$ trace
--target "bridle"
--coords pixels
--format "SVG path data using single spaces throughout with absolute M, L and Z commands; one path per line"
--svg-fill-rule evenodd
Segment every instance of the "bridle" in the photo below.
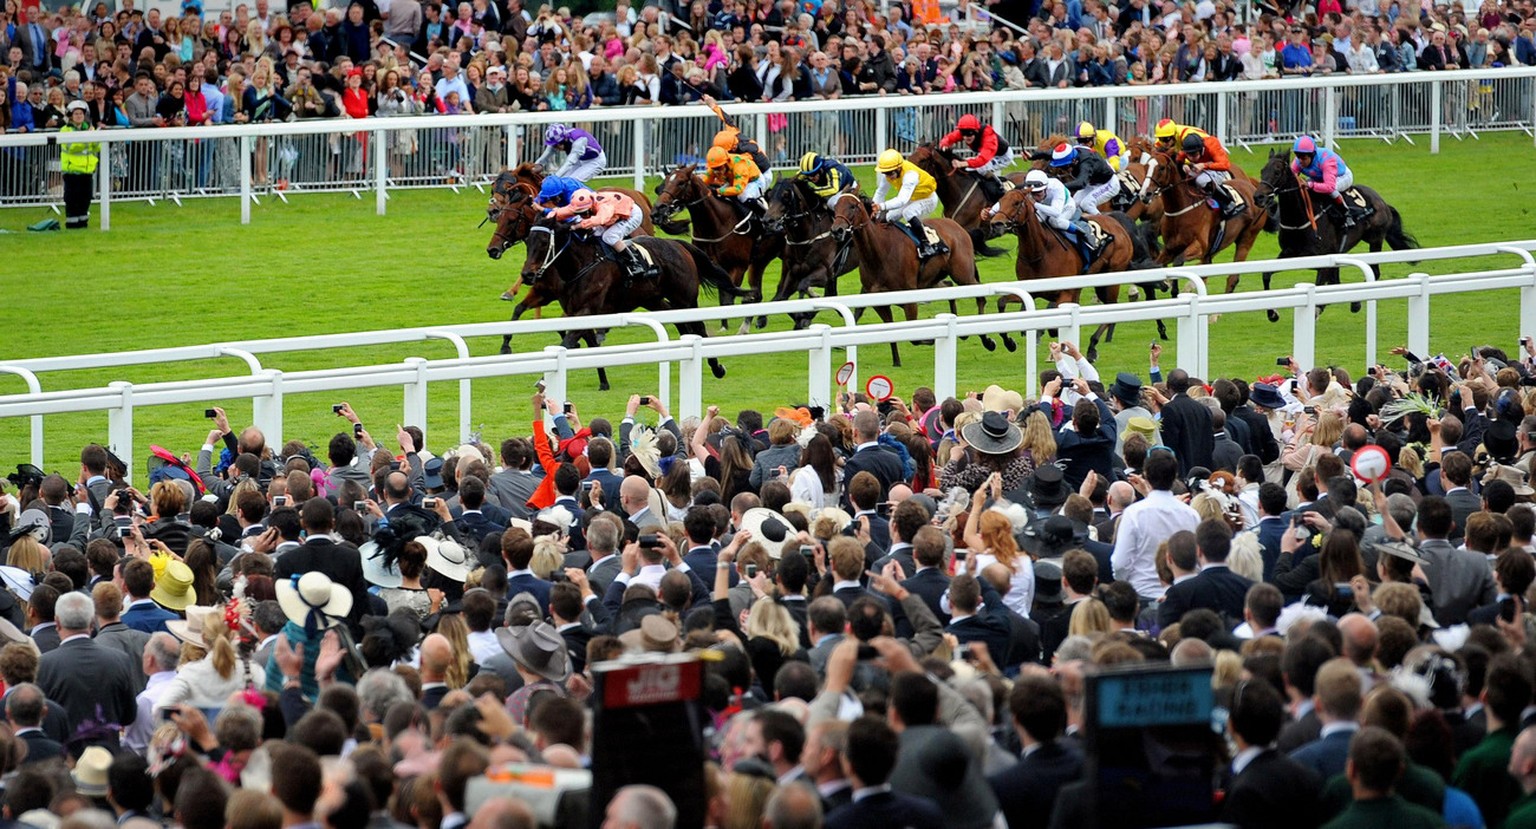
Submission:
M 1182 186 L 1186 187 L 1194 198 L 1189 205 L 1174 211 L 1165 210 L 1164 217 L 1178 217 L 1193 210 L 1200 205 L 1205 197 L 1191 178 L 1180 173 L 1175 156 L 1165 151 L 1158 151 L 1148 163 L 1148 168 L 1141 195 L 1143 203 L 1149 203 L 1154 199 Z M 1169 180 L 1167 184 L 1151 188 L 1155 181 L 1157 171 L 1164 168 L 1163 158 L 1169 160 L 1167 164 Z
M 783 206 L 785 212 L 772 226 L 764 225 L 772 233 L 782 233 L 786 227 L 807 223 L 819 212 L 817 203 L 799 191 L 800 184 L 794 180 L 788 180 L 784 186 L 788 194 L 782 194 L 770 203 Z M 835 236 L 835 215 L 831 215 L 833 226 L 820 233 L 802 240 L 791 240 L 786 233 L 785 244 L 792 247 L 800 247 L 809 246 Z M 841 198 L 843 194 L 838 194 L 834 199 Z M 792 202 L 796 207 L 789 207 Z
M 530 238 L 533 233 L 542 233 L 550 235 L 550 242 L 542 263 L 534 272 L 532 280 L 525 280 L 531 286 L 535 285 L 544 278 L 547 271 L 572 245 L 576 239 L 576 232 L 567 233 L 565 241 L 557 247 L 555 243 L 555 229 L 540 223 L 530 227 Z M 567 287 L 578 281 L 606 261 L 602 256 L 596 256 L 593 261 L 574 274 L 567 277 L 561 277 L 562 283 Z
M 1278 185 L 1261 178 L 1260 187 L 1267 188 L 1266 193 L 1255 193 L 1255 200 L 1267 209 L 1272 205 L 1278 212 L 1280 207 L 1280 196 L 1295 192 L 1301 194 L 1300 202 L 1305 212 L 1307 221 L 1300 224 L 1291 225 L 1276 221 L 1280 230 L 1299 230 L 1306 229 L 1317 230 L 1316 214 L 1310 197 L 1305 193 L 1299 176 L 1292 172 L 1284 186 Z

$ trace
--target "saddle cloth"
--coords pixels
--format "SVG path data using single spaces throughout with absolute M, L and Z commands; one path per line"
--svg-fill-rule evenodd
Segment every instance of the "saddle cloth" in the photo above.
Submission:
M 1117 175 L 1120 180 L 1122 193 L 1136 191 L 1140 189 L 1141 183 L 1129 169 L 1120 171 Z
M 1110 236 L 1102 224 L 1089 220 L 1082 222 L 1088 230 L 1088 234 L 1089 240 L 1094 248 L 1102 248 L 1111 240 Z
M 1240 191 L 1229 183 L 1223 183 L 1220 188 L 1228 194 L 1234 208 L 1241 207 L 1246 208 L 1249 204 Z M 1221 206 L 1213 199 L 1208 199 L 1207 202 L 1212 209 L 1219 210 Z
M 1351 206 L 1362 209 L 1366 209 L 1370 207 L 1369 203 L 1364 195 L 1358 188 L 1353 186 L 1341 194 L 1346 202 Z
M 922 228 L 927 241 L 931 245 L 936 246 L 942 244 L 942 240 L 937 233 L 932 227 L 925 224 Z
M 647 268 L 655 267 L 656 263 L 652 254 L 647 248 L 637 243 L 631 243 L 630 247 L 638 251 L 640 257 L 646 264 Z

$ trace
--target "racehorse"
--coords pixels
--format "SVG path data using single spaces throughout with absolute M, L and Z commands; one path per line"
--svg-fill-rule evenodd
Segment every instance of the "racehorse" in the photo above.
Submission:
M 1001 188 L 989 182 L 986 177 L 966 170 L 955 170 L 951 163 L 959 158 L 955 154 L 932 143 L 923 143 L 907 157 L 909 161 L 934 177 L 937 185 L 937 194 L 944 208 L 944 217 L 956 222 L 970 234 L 976 254 L 987 256 L 999 255 L 1002 251 L 986 246 L 987 234 L 981 219 L 981 212 L 993 204 L 1000 193 Z M 1012 173 L 1002 177 L 1016 186 L 1022 184 L 1025 173 Z
M 1153 153 L 1148 180 L 1141 197 L 1162 196 L 1165 208 L 1161 229 L 1165 249 L 1157 256 L 1157 264 L 1177 266 L 1192 258 L 1209 265 L 1216 253 L 1229 244 L 1235 245 L 1234 261 L 1244 261 L 1267 220 L 1267 215 L 1254 196 L 1255 186 L 1249 179 L 1234 177 L 1224 184 L 1237 192 L 1247 205 L 1245 211 L 1232 219 L 1223 219 L 1217 210 L 1207 207 L 1208 195 L 1169 152 L 1158 150 Z M 1235 273 L 1227 279 L 1227 292 L 1235 290 L 1239 277 Z
M 668 233 L 680 234 L 689 231 L 689 220 L 677 220 L 678 211 L 687 210 L 693 226 L 693 243 L 703 249 L 731 278 L 734 285 L 741 286 L 745 274 L 750 281 L 751 291 L 746 294 L 721 294 L 723 304 L 731 304 L 734 296 L 747 296 L 752 301 L 762 301 L 763 271 L 772 260 L 781 256 L 784 248 L 782 234 L 766 233 L 754 222 L 745 217 L 738 201 L 716 195 L 701 176 L 695 174 L 695 164 L 679 165 L 655 188 L 658 195 L 653 213 L 658 224 Z M 746 333 L 752 320 L 743 319 L 738 333 Z M 758 317 L 758 328 L 766 326 L 766 318 Z
M 587 234 L 546 218 L 532 226 L 526 242 L 528 254 L 522 269 L 522 280 L 530 286 L 530 294 L 558 297 L 566 316 L 624 313 L 640 309 L 655 311 L 697 308 L 700 290 L 745 295 L 703 250 L 687 242 L 653 237 L 637 237 L 631 242 L 649 253 L 659 274 L 652 278 L 628 279 L 625 266 L 607 255 Z M 593 346 L 601 344 L 601 336 L 581 336 L 590 332 L 569 331 L 563 336 L 561 345 L 573 349 L 581 339 Z M 675 323 L 678 333 L 708 336 L 705 324 L 696 321 Z M 724 378 L 726 371 L 716 358 L 707 359 L 715 379 Z M 609 390 L 605 369 L 598 368 L 600 391 Z M 516 320 L 528 307 L 520 302 L 512 317 Z
M 863 199 L 852 195 L 843 195 L 832 204 L 834 234 L 851 237 L 860 258 L 859 270 L 862 292 L 869 293 L 911 290 L 932 287 L 947 277 L 959 285 L 976 285 L 980 281 L 969 233 L 952 219 L 925 218 L 922 225 L 933 230 L 949 249 L 948 253 L 936 255 L 919 262 L 916 246 L 906 232 L 889 222 L 871 220 L 869 207 Z M 883 322 L 892 322 L 891 306 L 878 306 L 874 309 Z M 916 303 L 907 303 L 902 307 L 908 321 L 917 318 Z M 893 366 L 901 367 L 898 345 L 893 340 L 891 348 Z M 977 297 L 977 313 L 984 311 L 985 299 Z M 955 312 L 955 303 L 950 301 L 951 313 Z M 856 321 L 863 309 L 855 313 Z
M 1304 185 L 1299 176 L 1292 172 L 1290 150 L 1271 151 L 1261 173 L 1256 199 L 1276 213 L 1275 225 L 1280 248 L 1279 259 L 1347 252 L 1362 241 L 1367 243 L 1371 252 L 1379 252 L 1385 243 L 1395 251 L 1419 247 L 1417 240 L 1405 231 L 1400 213 L 1372 189 L 1358 184 L 1353 188 L 1363 197 L 1373 212 L 1347 231 L 1331 219 L 1338 207 L 1330 196 L 1317 193 Z M 1340 268 L 1324 268 L 1316 270 L 1316 285 L 1339 284 Z M 1263 273 L 1263 288 L 1269 289 L 1273 273 Z M 1271 323 L 1279 320 L 1279 314 L 1272 309 L 1266 312 Z M 1380 266 L 1372 265 L 1376 278 L 1380 277 Z M 1360 303 L 1351 303 L 1351 310 L 1358 312 Z
M 999 209 L 991 219 L 992 230 L 1016 234 L 1018 241 L 1015 265 L 1016 278 L 1020 281 L 1130 270 L 1150 266 L 1150 258 L 1133 222 L 1121 212 L 1084 217 L 1108 235 L 1109 242 L 1093 263 L 1085 271 L 1082 255 L 1063 235 L 1046 226 L 1038 217 L 1031 194 L 1023 189 L 1005 194 L 998 204 Z M 1112 342 L 1114 324 L 1101 324 L 1092 335 L 1085 354 L 1091 362 L 1096 359 L 1098 342 Z M 1112 304 L 1118 301 L 1119 285 L 1095 287 L 1095 293 L 1101 304 Z M 1079 303 L 1081 292 L 1080 288 L 1059 291 L 1049 302 L 1048 307 L 1070 302 Z M 1011 302 L 1023 303 L 1018 297 L 1008 296 L 997 299 L 997 310 L 1002 313 Z M 1003 345 L 1010 352 L 1016 350 L 1016 342 L 1007 334 L 1002 334 Z M 988 335 L 980 337 L 984 349 L 994 350 L 996 346 Z M 1157 320 L 1160 337 L 1167 339 L 1166 329 L 1162 320 Z
M 784 300 L 797 291 L 804 297 L 812 286 L 824 286 L 826 296 L 836 296 L 838 291 L 837 278 L 858 268 L 860 260 L 857 250 L 850 239 L 839 240 L 834 237 L 832 212 L 799 179 L 788 178 L 775 184 L 768 196 L 768 209 L 763 220 L 765 228 L 774 233 L 783 233 L 785 247 L 780 284 L 773 300 Z M 808 325 L 813 314 L 794 315 L 797 330 Z
M 1131 161 L 1115 174 L 1120 178 L 1121 190 L 1109 203 L 1108 210 L 1123 213 L 1134 222 L 1138 222 L 1136 230 L 1140 243 L 1154 253 L 1160 250 L 1158 235 L 1163 210 L 1161 196 L 1155 197 L 1149 202 L 1144 202 L 1137 197 L 1146 180 L 1146 164 Z M 1037 152 L 1049 155 L 1056 146 L 1062 143 L 1073 143 L 1065 136 L 1057 134 L 1049 137 L 1037 146 Z M 1147 139 L 1138 137 L 1131 140 L 1129 147 L 1129 158 L 1141 157 L 1135 149 L 1139 145 L 1149 150 L 1151 146 Z M 1064 181 L 1068 180 L 1064 174 L 1056 173 L 1048 165 L 1048 159 L 1042 158 L 1034 161 L 1031 168 L 1044 170 Z

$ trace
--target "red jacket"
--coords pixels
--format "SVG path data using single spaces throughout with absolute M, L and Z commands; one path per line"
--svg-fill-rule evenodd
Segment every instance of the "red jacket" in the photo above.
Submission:
M 554 478 L 557 465 L 544 422 L 541 418 L 533 420 L 532 439 L 540 467 L 546 473 L 532 496 L 528 499 L 527 505 L 535 509 L 542 509 L 553 505 L 556 498 Z
M 984 125 L 976 139 L 969 144 L 974 154 L 967 162 L 967 166 L 973 169 L 979 168 L 993 160 L 998 152 L 1000 143 L 998 135 L 990 125 Z M 945 136 L 940 142 L 940 147 L 945 148 L 961 142 L 963 137 L 961 131 L 955 130 Z

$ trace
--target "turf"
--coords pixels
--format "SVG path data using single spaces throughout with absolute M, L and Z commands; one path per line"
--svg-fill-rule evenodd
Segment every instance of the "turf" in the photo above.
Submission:
M 255 206 L 251 225 L 241 227 L 235 199 L 113 205 L 111 233 L 18 235 L 5 242 L 6 302 L 0 304 L 5 357 L 29 357 L 209 343 L 230 340 L 503 320 L 511 306 L 496 299 L 522 266 L 522 245 L 496 263 L 483 254 L 490 228 L 478 228 L 486 195 L 472 189 L 393 192 L 387 217 L 375 216 L 371 195 L 307 194 Z M 1476 141 L 1445 138 L 1438 157 L 1419 145 L 1350 142 L 1341 147 L 1359 182 L 1375 187 L 1404 214 L 1407 229 L 1426 246 L 1531 238 L 1531 201 L 1507 160 L 1531 158 L 1531 138 L 1521 133 L 1489 134 Z M 806 361 L 792 354 L 726 360 L 727 378 L 705 378 L 704 397 L 729 412 L 749 406 L 764 410 L 804 397 Z M 1433 305 L 1432 347 L 1458 353 L 1474 338 L 1515 349 L 1518 306 L 1515 290 L 1436 298 Z M 1273 371 L 1275 357 L 1290 351 L 1291 321 L 1287 311 L 1275 325 L 1259 314 L 1227 315 L 1210 328 L 1211 366 L 1218 373 L 1251 377 Z M 44 374 L 47 390 L 245 374 L 245 364 L 230 360 Z M 476 381 L 473 423 L 490 440 L 526 430 L 531 377 Z M 288 371 L 453 356 L 446 342 L 262 356 L 263 365 Z M 150 443 L 194 450 L 209 429 L 200 404 L 136 409 L 135 440 L 141 456 Z M 593 372 L 572 374 L 569 395 L 585 415 L 620 416 L 627 394 L 654 392 L 655 370 L 648 366 L 610 370 L 613 391 L 600 394 Z M 74 476 L 82 443 L 106 440 L 106 413 L 47 417 L 46 468 Z M 1364 317 L 1340 307 L 1327 310 L 1318 337 L 1317 360 L 1360 371 L 1364 353 Z M 986 352 L 973 340 L 960 344 L 959 384 L 962 391 L 995 382 L 1023 387 L 1024 355 Z M 932 348 L 902 345 L 904 368 L 892 368 L 887 347 L 861 348 L 861 377 L 886 373 L 900 395 L 932 380 Z M 284 431 L 322 448 L 339 426 L 330 409 L 333 394 L 287 395 Z M 1121 326 L 1114 342 L 1101 348 L 1101 369 L 1144 371 L 1152 324 Z M 355 391 L 347 398 L 381 439 L 400 417 L 403 396 L 397 388 Z M 431 444 L 440 448 L 457 438 L 457 383 L 434 385 L 429 402 Z M 0 420 L 0 464 L 27 460 L 27 420 Z M 1406 302 L 1380 302 L 1380 354 L 1406 337 Z M 1512 259 L 1388 267 L 1387 278 L 1418 270 L 1437 273 L 1512 265 Z M 1012 240 L 1003 240 L 1009 254 L 981 261 L 983 281 L 1013 280 Z M 40 218 L 40 210 L 0 210 L 0 228 L 19 232 Z M 1264 147 L 1233 151 L 1234 159 L 1255 174 L 1264 160 Z M 529 352 L 557 342 L 554 334 L 515 338 L 514 349 Z M 609 344 L 650 340 L 648 331 L 613 331 Z M 1262 235 L 1252 258 L 1268 258 L 1276 252 L 1273 235 Z M 233 421 L 249 422 L 250 401 L 229 401 Z M 0 374 L 0 395 L 26 391 L 18 378 Z M 495 354 L 497 339 L 471 340 L 474 355 Z M 1311 279 L 1311 273 L 1291 272 L 1276 278 L 1276 288 Z M 842 281 L 842 292 L 857 290 L 856 275 Z M 1257 276 L 1246 279 L 1240 290 L 1257 290 Z M 787 328 L 788 320 L 773 319 L 770 329 Z M 934 304 L 923 315 L 947 310 Z

